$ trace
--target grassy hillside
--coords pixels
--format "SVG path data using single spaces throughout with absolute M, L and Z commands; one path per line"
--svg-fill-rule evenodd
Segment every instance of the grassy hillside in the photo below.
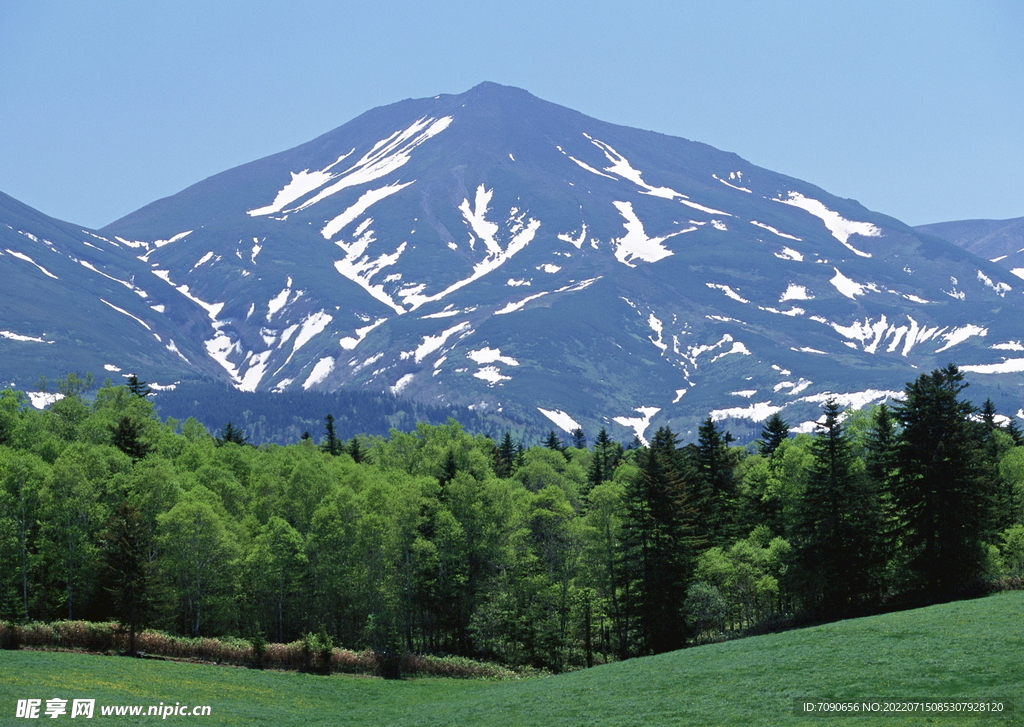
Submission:
M 0 652 L 0 725 L 28 724 L 14 717 L 17 698 L 95 698 L 98 705 L 182 703 L 212 706 L 211 717 L 171 717 L 169 721 L 211 725 L 389 725 L 524 725 L 795 725 L 983 725 L 1024 723 L 1024 704 L 1010 705 L 1024 690 L 1024 592 L 1012 593 L 719 644 L 557 676 L 507 682 L 420 679 L 396 682 L 339 675 L 327 677 L 65 653 Z M 794 712 L 796 702 L 903 702 L 908 701 L 1002 701 L 1008 705 L 1005 714 L 864 714 L 800 715 Z M 96 720 L 124 725 L 159 723 L 159 717 L 101 717 L 97 706 Z

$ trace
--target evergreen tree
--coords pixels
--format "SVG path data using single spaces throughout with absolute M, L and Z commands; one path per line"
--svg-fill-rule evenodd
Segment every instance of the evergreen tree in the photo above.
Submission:
M 105 570 L 104 587 L 110 596 L 112 612 L 122 626 L 128 628 L 129 640 L 128 654 L 136 655 L 136 633 L 147 624 L 153 609 L 153 590 L 148 557 L 152 546 L 152 531 L 137 508 L 125 500 L 117 509 L 107 522 L 107 526 L 101 537 Z
M 570 432 L 571 442 L 571 447 L 579 449 L 586 449 L 586 438 L 583 429 L 577 427 Z
M 699 510 L 710 546 L 726 546 L 735 536 L 735 516 L 737 508 L 737 484 L 733 473 L 734 459 L 728 445 L 733 440 L 729 433 L 720 432 L 712 419 L 708 417 L 699 427 L 697 447 L 693 457 L 695 468 L 694 478 L 695 496 L 694 506 Z
M 346 451 L 352 458 L 354 462 L 358 464 L 364 461 L 365 455 L 357 437 L 354 436 L 350 441 Z
M 791 577 L 806 609 L 818 615 L 839 615 L 875 595 L 880 581 L 882 561 L 879 534 L 880 515 L 877 495 L 854 460 L 850 442 L 839 420 L 840 408 L 833 398 L 824 403 L 824 422 L 818 424 L 818 431 L 811 448 L 814 460 L 794 529 L 794 570 Z
M 554 430 L 551 430 L 546 438 L 542 442 L 543 446 L 549 449 L 561 452 L 565 451 L 565 447 L 560 439 L 557 435 Z
M 788 423 L 780 416 L 777 411 L 768 417 L 763 426 L 761 436 L 759 443 L 759 450 L 761 455 L 767 457 L 771 457 L 783 441 L 788 438 L 790 431 Z
M 116 426 L 111 426 L 111 443 L 136 462 L 142 459 L 153 450 L 153 447 L 142 439 L 144 428 L 143 424 L 138 420 L 128 416 L 121 416 Z
M 147 382 L 140 381 L 135 373 L 128 376 L 127 385 L 130 392 L 134 395 L 144 399 L 152 393 L 152 389 L 148 386 Z
M 221 431 L 220 435 L 215 440 L 218 447 L 227 443 L 233 443 L 241 445 L 245 445 L 249 443 L 248 438 L 241 428 L 236 428 L 233 423 L 229 421 Z
M 509 431 L 506 431 L 500 443 L 494 451 L 494 470 L 496 475 L 500 478 L 510 478 L 516 469 L 516 461 L 517 449 L 515 444 Z
M 642 450 L 639 460 L 640 474 L 628 486 L 626 493 L 626 516 L 623 528 L 623 588 L 628 620 L 632 622 L 637 635 L 632 652 L 639 654 L 654 654 L 681 648 L 686 642 L 686 620 L 682 608 L 693 567 L 695 543 L 693 523 L 695 512 L 689 502 L 689 494 L 675 435 L 668 427 L 660 427 L 649 447 Z
M 325 418 L 325 437 L 320 446 L 323 451 L 333 456 L 341 454 L 344 450 L 343 443 L 338 438 L 336 432 L 335 420 L 332 414 L 327 414 Z
M 874 409 L 871 426 L 866 433 L 864 441 L 864 454 L 865 473 L 871 485 L 878 494 L 881 522 L 881 545 L 885 560 L 890 560 L 896 555 L 901 527 L 893 496 L 894 477 L 897 469 L 896 459 L 898 440 L 897 422 L 890 407 L 883 403 Z
M 922 376 L 906 386 L 904 401 L 896 406 L 896 417 L 903 427 L 896 453 L 897 474 L 894 485 L 894 498 L 903 527 L 902 547 L 908 552 L 912 585 L 929 599 L 945 599 L 977 589 L 983 581 L 985 558 L 982 542 L 988 499 L 985 484 L 979 476 L 982 464 L 977 429 L 970 420 L 976 408 L 958 398 L 964 388 L 963 375 L 953 363 Z

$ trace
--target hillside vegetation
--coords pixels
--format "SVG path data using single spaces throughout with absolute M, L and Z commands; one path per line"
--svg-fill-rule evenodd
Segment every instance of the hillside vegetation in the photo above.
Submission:
M 508 682 L 426 679 L 391 681 L 339 675 L 326 676 L 233 669 L 191 664 L 64 653 L 6 652 L 0 662 L 0 724 L 13 724 L 16 699 L 96 698 L 97 714 L 101 705 L 155 705 L 161 702 L 211 706 L 211 717 L 196 720 L 205 724 L 294 726 L 337 725 L 540 727 L 559 725 L 856 725 L 988 725 L 1020 723 L 1012 701 L 1024 692 L 1024 665 L 1019 658 L 1024 642 L 1019 625 L 1024 614 L 1024 592 L 1007 592 L 984 598 L 852 620 L 619 662 L 573 673 Z M 920 713 L 800 715 L 795 706 L 804 702 L 911 702 L 1003 702 L 1004 713 Z M 155 718 L 117 717 L 117 724 L 154 724 Z
M 128 632 L 128 650 L 135 650 L 134 635 L 148 628 L 188 637 L 232 637 L 248 643 L 315 643 L 317 649 L 372 650 L 394 675 L 404 654 L 452 655 L 560 672 L 776 628 L 957 599 L 1024 579 L 1024 452 L 1020 432 L 986 404 L 979 410 L 961 398 L 962 376 L 952 364 L 908 384 L 904 403 L 848 416 L 829 399 L 816 433 L 793 436 L 780 416 L 770 418 L 756 447 L 737 447 L 709 416 L 694 443 L 685 446 L 664 426 L 646 443 L 622 446 L 601 430 L 591 443 L 579 429 L 565 443 L 552 431 L 542 445 L 524 449 L 508 433 L 499 441 L 468 433 L 455 421 L 379 437 L 340 438 L 329 413 L 318 444 L 311 436 L 288 446 L 247 446 L 245 434 L 229 422 L 213 437 L 198 421 L 159 420 L 142 381 L 92 391 L 76 376 L 57 383 L 65 397 L 38 412 L 17 391 L 0 391 L 0 619 L 9 623 L 118 620 Z

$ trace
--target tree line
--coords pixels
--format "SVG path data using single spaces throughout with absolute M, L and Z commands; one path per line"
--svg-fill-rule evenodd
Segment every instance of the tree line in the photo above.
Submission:
M 848 413 L 826 401 L 815 432 L 793 435 L 779 414 L 766 420 L 760 441 L 741 447 L 709 416 L 694 443 L 683 445 L 669 427 L 660 427 L 646 446 L 622 446 L 602 430 L 590 441 L 578 430 L 565 442 L 553 431 L 540 446 L 524 447 L 507 433 L 499 441 L 466 432 L 455 420 L 382 436 L 339 437 L 331 414 L 319 437 L 305 436 L 293 444 L 250 446 L 244 431 L 229 422 L 215 434 L 195 420 L 159 419 L 144 381 L 104 387 L 90 395 L 74 376 L 59 383 L 64 398 L 37 412 L 17 390 L 0 391 L 0 620 L 116 619 L 131 633 L 148 626 L 190 636 L 237 636 L 285 643 L 313 633 L 351 648 L 371 647 L 379 654 L 452 654 L 560 670 L 660 652 L 804 619 L 825 619 L 968 596 L 1024 580 L 1024 442 L 1017 427 L 986 402 L 979 410 L 963 398 L 963 375 L 953 364 L 909 382 L 901 402 Z

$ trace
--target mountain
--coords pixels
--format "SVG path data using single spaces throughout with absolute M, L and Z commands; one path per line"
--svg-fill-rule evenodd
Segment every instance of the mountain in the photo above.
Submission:
M 1006 220 L 968 220 L 929 224 L 915 227 L 918 232 L 938 237 L 953 243 L 979 256 L 1001 265 L 1018 276 L 1024 278 L 1024 217 Z
M 29 389 L 41 375 L 58 376 L 73 372 L 115 372 L 122 367 L 146 372 L 155 379 L 166 380 L 185 375 L 218 375 L 201 346 L 202 331 L 193 327 L 187 305 L 182 305 L 181 296 L 155 280 L 144 262 L 137 259 L 132 250 L 89 229 L 55 220 L 0 192 L 0 374 L 0 381 Z
M 709 414 L 746 437 L 774 410 L 808 430 L 827 396 L 856 407 L 894 395 L 921 372 L 955 360 L 972 374 L 972 398 L 990 396 L 1003 411 L 1017 412 L 1024 365 L 1019 320 L 1022 282 L 998 265 L 860 205 L 697 142 L 602 122 L 512 88 L 486 82 L 462 94 L 409 100 L 372 110 L 307 144 L 222 173 L 128 215 L 97 232 L 128 283 L 160 297 L 160 303 L 124 288 L 143 308 L 131 309 L 164 347 L 171 338 L 189 363 L 247 392 L 330 392 L 355 387 L 489 414 L 495 422 L 529 422 L 538 429 L 582 427 L 592 436 L 601 425 L 623 440 L 665 423 L 686 436 Z

